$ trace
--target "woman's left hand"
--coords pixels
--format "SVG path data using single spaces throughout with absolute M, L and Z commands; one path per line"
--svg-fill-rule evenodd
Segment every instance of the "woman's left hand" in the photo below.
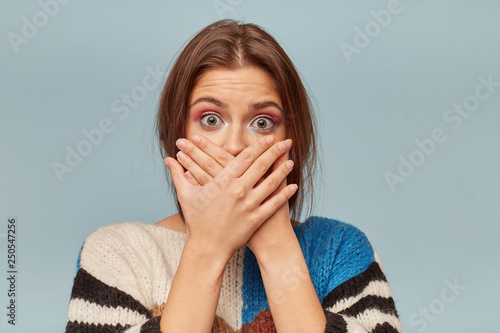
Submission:
M 202 135 L 197 136 L 201 139 L 196 143 L 183 138 L 187 147 L 180 149 L 187 157 L 181 161 L 177 155 L 178 162 L 188 171 L 185 174 L 186 179 L 194 185 L 204 185 L 210 181 L 230 162 L 235 158 L 234 156 Z M 258 259 L 261 253 L 263 254 L 278 250 L 282 244 L 287 244 L 287 240 L 290 235 L 295 236 L 291 223 L 289 209 L 288 200 L 269 218 L 255 232 L 246 244 Z M 274 162 L 272 171 L 276 170 L 281 164 L 286 162 L 289 158 L 289 152 L 292 145 L 292 139 L 286 139 L 287 149 L 283 155 Z M 278 187 L 268 198 L 272 197 L 277 193 L 287 186 L 286 177 Z M 264 180 L 263 177 L 258 184 Z

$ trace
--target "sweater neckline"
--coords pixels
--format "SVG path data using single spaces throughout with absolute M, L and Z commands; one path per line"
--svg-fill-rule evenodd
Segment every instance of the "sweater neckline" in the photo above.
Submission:
M 139 222 L 145 225 L 151 226 L 152 229 L 165 229 L 166 231 L 164 232 L 169 233 L 170 233 L 178 235 L 181 234 L 185 237 L 187 237 L 187 233 L 180 231 L 164 227 L 164 226 L 157 225 L 154 223 Z M 300 229 L 302 225 L 303 225 L 310 221 L 309 220 L 313 218 L 313 216 L 309 216 L 304 222 L 300 222 L 299 220 L 299 224 L 292 228 L 296 232 Z

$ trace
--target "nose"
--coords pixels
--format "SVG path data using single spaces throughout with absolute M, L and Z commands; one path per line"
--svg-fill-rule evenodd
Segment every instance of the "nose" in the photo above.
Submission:
M 226 131 L 226 136 L 224 139 L 224 143 L 223 148 L 234 156 L 236 157 L 238 154 L 246 148 L 248 144 L 247 140 L 248 140 L 247 136 L 245 132 L 241 126 L 234 125 Z

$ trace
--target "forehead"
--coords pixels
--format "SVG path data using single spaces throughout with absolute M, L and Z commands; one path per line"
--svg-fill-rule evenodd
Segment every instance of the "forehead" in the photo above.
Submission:
M 207 71 L 197 79 L 191 93 L 191 100 L 198 97 L 203 94 L 210 93 L 224 93 L 231 94 L 240 92 L 248 94 L 261 94 L 280 100 L 279 93 L 271 76 L 263 70 L 255 67 L 244 67 L 239 69 L 216 68 Z

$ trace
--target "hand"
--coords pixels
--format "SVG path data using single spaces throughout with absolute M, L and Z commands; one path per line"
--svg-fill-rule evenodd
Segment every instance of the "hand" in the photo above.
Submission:
M 185 174 L 187 180 L 194 185 L 205 185 L 213 179 L 228 163 L 232 161 L 235 157 L 214 143 L 204 136 L 199 135 L 200 140 L 196 143 L 185 140 L 187 147 L 180 149 L 188 156 L 180 162 L 183 166 L 187 170 Z M 246 243 L 256 255 L 272 246 L 279 244 L 279 241 L 285 241 L 282 239 L 291 233 L 283 232 L 283 228 L 287 228 L 293 232 L 289 215 L 288 199 L 284 204 L 279 207 L 277 211 L 262 224 Z M 278 170 L 288 160 L 292 142 L 290 139 L 285 141 L 287 148 L 284 154 L 279 157 L 273 164 L 272 171 Z M 286 190 L 287 185 L 285 177 L 281 182 L 274 192 L 270 194 L 268 198 L 272 198 L 281 191 Z M 258 185 L 267 178 L 261 178 L 257 184 Z
M 278 148 L 278 143 L 271 146 L 264 137 L 245 149 L 230 161 L 225 154 L 217 158 L 227 162 L 224 168 L 214 160 L 203 165 L 212 172 L 205 175 L 208 182 L 204 185 L 195 185 L 192 180 L 188 181 L 185 176 L 183 166 L 175 159 L 168 157 L 164 160 L 171 172 L 178 199 L 185 217 L 188 241 L 194 242 L 215 255 L 222 255 L 228 260 L 254 233 L 260 226 L 266 220 L 293 195 L 290 186 L 277 192 L 277 188 L 290 171 L 284 163 L 264 180 L 258 184 L 257 183 L 277 158 L 283 155 L 283 151 Z M 192 168 L 191 172 L 196 175 L 201 169 Z M 190 158 L 188 157 L 183 163 L 189 163 Z M 278 193 L 270 198 L 271 193 Z M 183 155 L 179 153 L 178 158 Z

